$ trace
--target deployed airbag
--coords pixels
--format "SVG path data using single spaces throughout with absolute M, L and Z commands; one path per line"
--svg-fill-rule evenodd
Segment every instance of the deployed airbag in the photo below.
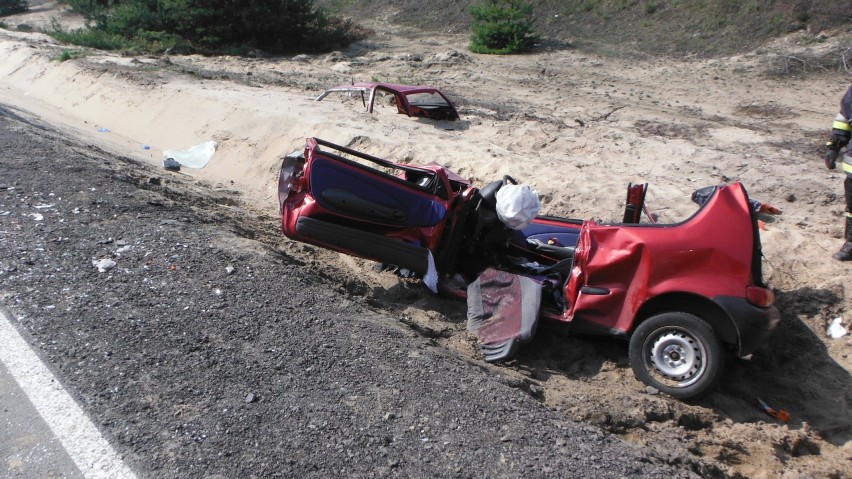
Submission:
M 538 195 L 533 189 L 526 185 L 515 185 L 509 184 L 501 187 L 496 194 L 496 210 L 500 221 L 508 227 L 515 230 L 525 229 L 538 214 L 540 210 L 540 203 Z

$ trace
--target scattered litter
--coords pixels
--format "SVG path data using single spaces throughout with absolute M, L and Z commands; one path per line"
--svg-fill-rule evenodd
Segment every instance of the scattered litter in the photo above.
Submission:
M 645 389 L 646 393 L 650 395 L 655 395 L 659 394 L 659 390 L 651 386 L 647 386 Z
M 223 295 L 223 291 L 221 289 L 217 288 L 214 292 L 217 297 L 221 297 Z
M 790 419 L 790 415 L 787 411 L 782 409 L 776 410 L 768 405 L 758 397 L 758 401 L 762 409 L 769 415 L 781 421 L 787 423 Z
M 227 275 L 230 275 L 234 273 L 235 269 L 233 266 L 229 265 L 225 267 Z
M 843 326 L 841 317 L 837 317 L 831 321 L 827 329 L 827 334 L 830 338 L 834 339 L 838 339 L 844 336 L 848 333 L 847 329 Z
M 97 129 L 98 132 L 107 133 L 111 132 L 110 131 L 108 128 L 104 128 L 102 127 Z
M 28 216 L 30 216 L 36 221 L 41 221 L 44 219 L 43 215 L 36 213 L 32 213 Z
M 167 150 L 163 152 L 165 160 L 164 165 L 166 161 L 171 160 L 175 161 L 184 167 L 191 168 L 203 168 L 207 164 L 214 154 L 218 145 L 216 141 L 208 141 L 183 150 Z
M 257 400 L 256 396 L 253 393 L 249 392 L 246 396 L 244 400 L 246 404 L 256 402 Z
M 150 150 L 151 148 L 150 146 L 146 145 L 141 145 L 141 149 L 146 150 Z
M 115 267 L 117 263 L 110 259 L 104 259 L 96 260 L 92 260 L 93 266 L 97 267 L 99 272 L 103 273 Z
M 173 171 L 180 171 L 181 165 L 175 160 L 171 158 L 165 158 L 163 162 L 163 165 L 165 169 Z
M 11 214 L 11 211 L 7 211 L 9 210 L 0 212 L 0 216 L 7 216 Z
M 36 205 L 35 208 L 38 209 L 44 209 L 51 208 L 55 206 L 54 204 L 43 204 L 39 205 Z
M 116 250 L 116 254 L 120 254 L 130 250 L 133 247 L 130 245 L 126 245 L 122 246 Z

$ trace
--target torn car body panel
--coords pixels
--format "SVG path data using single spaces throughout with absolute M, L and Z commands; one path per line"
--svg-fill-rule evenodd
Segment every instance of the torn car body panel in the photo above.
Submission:
M 307 143 L 304 155 L 288 156 L 284 161 L 279 178 L 279 194 L 283 233 L 290 238 L 369 259 L 401 266 L 421 274 L 428 270 L 428 255 L 436 250 L 449 217 L 449 207 L 466 183 L 439 167 L 416 167 L 396 164 L 312 137 Z
M 563 315 L 566 321 L 581 318 L 613 333 L 626 335 L 632 330 L 634 317 L 649 300 L 667 295 L 687 294 L 712 300 L 718 297 L 743 297 L 744 286 L 753 283 L 752 259 L 754 252 L 751 241 L 743 241 L 755 235 L 745 190 L 740 183 L 718 189 L 708 204 L 682 223 L 671 225 L 626 224 L 604 225 L 586 222 L 576 256 L 577 274 L 567 286 L 566 298 L 573 298 Z
M 334 93 L 341 93 L 350 96 L 359 96 L 368 113 L 373 113 L 376 107 L 378 97 L 389 96 L 396 108 L 397 113 L 417 118 L 426 118 L 434 120 L 446 120 L 455 121 L 461 119 L 455 107 L 443 93 L 434 87 L 422 85 L 409 85 L 375 82 L 360 82 L 349 85 L 341 85 L 326 90 L 314 100 L 319 101 Z

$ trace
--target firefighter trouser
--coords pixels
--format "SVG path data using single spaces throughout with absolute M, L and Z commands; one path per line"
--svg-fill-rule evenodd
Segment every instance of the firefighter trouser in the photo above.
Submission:
M 844 187 L 846 206 L 846 218 L 852 217 L 852 157 L 847 153 L 844 157 L 843 169 L 846 174 L 846 177 L 844 183 Z

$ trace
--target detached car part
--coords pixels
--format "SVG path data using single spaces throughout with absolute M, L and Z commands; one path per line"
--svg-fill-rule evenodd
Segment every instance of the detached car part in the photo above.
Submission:
M 459 120 L 459 115 L 455 107 L 445 95 L 436 88 L 429 86 L 419 86 L 385 83 L 360 82 L 349 85 L 341 85 L 326 90 L 314 100 L 320 101 L 332 94 L 342 94 L 352 97 L 359 96 L 368 113 L 373 113 L 379 97 L 386 96 L 392 104 L 396 107 L 397 113 L 406 115 L 410 117 L 455 121 Z

